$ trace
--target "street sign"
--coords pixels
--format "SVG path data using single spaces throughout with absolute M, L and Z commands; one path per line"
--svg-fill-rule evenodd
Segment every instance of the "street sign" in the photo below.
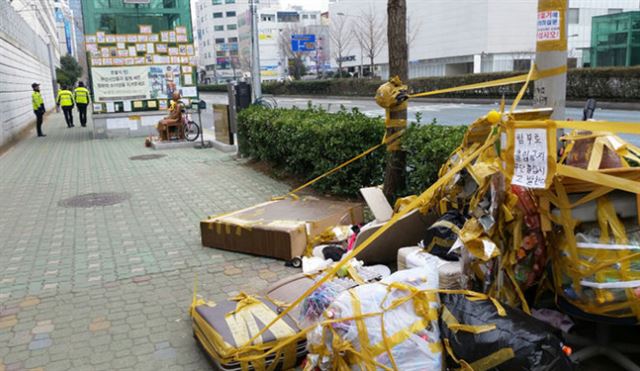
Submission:
M 307 52 L 316 50 L 316 44 L 315 46 L 316 39 L 315 34 L 299 34 L 295 35 L 291 35 L 291 44 L 293 52 Z

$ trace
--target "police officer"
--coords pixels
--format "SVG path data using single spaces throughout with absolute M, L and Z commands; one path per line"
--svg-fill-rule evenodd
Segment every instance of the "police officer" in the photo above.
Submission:
M 72 92 L 65 86 L 58 92 L 56 101 L 57 105 L 61 107 L 63 111 L 68 128 L 74 127 L 73 122 L 73 117 L 72 112 L 74 105 L 74 101 Z
M 43 137 L 47 136 L 42 133 L 43 117 L 45 113 L 45 109 L 43 99 L 40 92 L 39 83 L 34 83 L 31 85 L 33 90 L 32 97 L 32 106 L 37 119 L 36 123 L 37 135 L 39 137 Z
M 74 91 L 74 98 L 78 109 L 80 120 L 82 127 L 86 127 L 86 123 L 87 119 L 86 118 L 87 106 L 90 100 L 89 94 L 89 90 L 85 87 L 83 82 L 78 82 L 78 87 Z

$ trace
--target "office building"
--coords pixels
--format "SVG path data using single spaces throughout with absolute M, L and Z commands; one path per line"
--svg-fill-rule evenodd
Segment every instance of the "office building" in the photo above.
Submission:
M 505 1 L 501 0 L 407 0 L 409 55 L 409 74 L 411 78 L 426 76 L 447 76 L 471 73 L 528 70 L 535 55 L 538 0 Z M 591 45 L 591 18 L 600 15 L 640 9 L 640 0 L 571 0 L 567 15 L 568 25 L 568 63 L 570 67 L 589 66 L 588 50 Z M 359 25 L 369 14 L 386 15 L 386 0 L 370 0 L 367 7 L 363 7 L 360 0 L 330 0 L 329 9 L 332 28 L 346 19 L 350 25 Z M 363 64 L 366 75 L 369 62 L 356 41 L 352 40 L 342 56 L 344 69 L 356 75 Z M 388 78 L 388 53 L 386 43 L 375 59 L 374 74 L 383 78 Z M 332 59 L 332 67 L 337 68 L 335 52 Z
M 631 66 L 640 65 L 640 11 L 634 11 L 598 16 L 593 18 L 591 45 L 591 65 L 595 67 L 618 66 Z

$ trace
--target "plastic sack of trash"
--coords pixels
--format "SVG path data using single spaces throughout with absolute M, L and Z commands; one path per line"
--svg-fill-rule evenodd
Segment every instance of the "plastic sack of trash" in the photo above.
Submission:
M 573 369 L 571 362 L 563 352 L 563 345 L 556 334 L 557 330 L 517 309 L 502 305 L 497 300 L 480 295 L 467 297 L 461 294 L 442 294 L 441 299 L 441 315 L 440 328 L 443 340 L 451 365 L 458 365 L 463 368 L 469 367 L 476 371 L 493 369 L 500 370 L 535 370 L 556 371 Z
M 456 209 L 448 211 L 444 214 L 431 226 L 426 231 L 423 239 L 420 243 L 421 247 L 426 251 L 443 259 L 450 261 L 457 261 L 460 255 L 449 251 L 457 239 L 460 230 L 465 223 L 465 217 Z
M 437 313 L 439 305 L 437 294 L 428 290 L 436 289 L 438 285 L 437 266 L 430 266 L 397 272 L 378 283 L 361 285 L 340 293 L 324 314 L 326 321 L 307 334 L 310 353 L 307 359 L 307 367 L 317 367 L 323 370 L 374 369 L 390 368 L 400 370 L 442 370 L 442 346 L 440 340 Z

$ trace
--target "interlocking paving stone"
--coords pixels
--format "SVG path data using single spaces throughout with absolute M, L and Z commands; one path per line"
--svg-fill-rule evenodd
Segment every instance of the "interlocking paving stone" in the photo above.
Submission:
M 230 156 L 214 150 L 179 149 L 157 152 L 143 148 L 143 137 L 93 141 L 90 128 L 66 129 L 60 113 L 45 118 L 45 138 L 27 138 L 0 157 L 0 283 L 0 364 L 5 370 L 20 370 L 40 367 L 46 370 L 198 370 L 211 368 L 209 361 L 195 343 L 187 310 L 192 298 L 194 281 L 197 276 L 199 294 L 216 302 L 242 291 L 257 292 L 270 283 L 299 271 L 284 267 L 281 261 L 201 247 L 199 223 L 204 217 L 253 205 L 288 191 L 286 186 L 240 164 Z M 57 203 L 75 196 L 108 192 L 127 193 L 130 197 L 120 204 L 88 208 L 64 208 Z M 149 161 L 130 161 L 131 156 L 163 153 L 167 156 Z

